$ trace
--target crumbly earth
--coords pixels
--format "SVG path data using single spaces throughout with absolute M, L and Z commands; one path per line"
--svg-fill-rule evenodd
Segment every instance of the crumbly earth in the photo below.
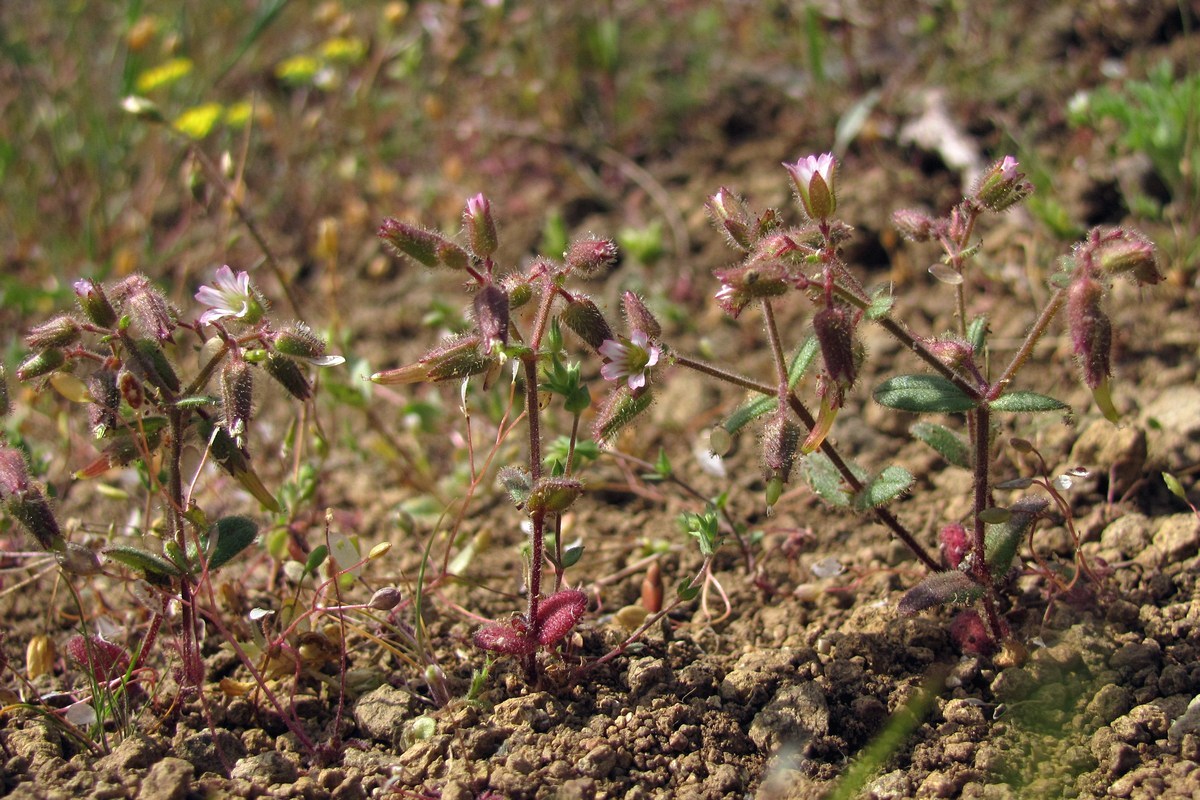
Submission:
M 286 668 L 267 680 L 281 707 L 266 699 L 213 625 L 208 627 L 203 698 L 180 693 L 170 629 L 129 702 L 127 723 L 86 744 L 54 722 L 55 693 L 86 690 L 77 666 L 61 658 L 27 687 L 14 680 L 30 638 L 45 633 L 60 645 L 78 628 L 78 610 L 51 573 L 18 590 L 27 572 L 3 573 L 0 692 L 0 793 L 13 798 L 447 798 L 813 798 L 836 790 L 886 729 L 909 723 L 875 761 L 859 796 L 874 798 L 1194 798 L 1200 794 L 1200 641 L 1200 518 L 1165 489 L 1164 470 L 1193 488 L 1200 459 L 1200 337 L 1196 264 L 1173 263 L 1165 283 L 1149 290 L 1114 288 L 1115 393 L 1124 418 L 1118 427 L 1103 420 L 1079 382 L 1062 325 L 1040 347 L 1024 386 L 1068 401 L 1072 415 L 1001 420 L 1000 439 L 1020 435 L 1038 446 L 1052 478 L 1075 466 L 1090 471 L 1067 491 L 1072 519 L 1058 515 L 1040 524 L 1005 601 L 1014 645 L 990 655 L 965 653 L 950 632 L 951 609 L 900 617 L 897 600 L 924 573 L 906 550 L 875 522 L 827 507 L 797 484 L 767 516 L 754 439 L 748 435 L 717 476 L 697 455 L 701 435 L 744 398 L 678 368 L 658 377 L 658 403 L 616 449 L 651 462 L 663 448 L 681 478 L 707 497 L 728 489 L 730 514 L 755 534 L 752 568 L 731 541 L 714 561 L 717 588 L 679 606 L 616 657 L 598 663 L 627 637 L 653 551 L 668 594 L 701 563 L 675 518 L 703 506 L 675 486 L 640 479 L 643 468 L 609 457 L 596 463 L 567 531 L 587 548 L 566 579 L 589 594 L 588 614 L 532 684 L 512 658 L 488 662 L 470 641 L 478 622 L 520 610 L 520 515 L 481 484 L 448 542 L 445 521 L 414 511 L 413 498 L 467 485 L 430 479 L 460 468 L 467 452 L 460 439 L 401 421 L 414 397 L 447 409 L 447 432 L 457 423 L 455 393 L 444 388 L 377 388 L 365 414 L 316 403 L 330 445 L 311 517 L 291 521 L 296 547 L 320 543 L 325 506 L 336 528 L 394 548 L 364 573 L 370 587 L 397 584 L 407 596 L 390 623 L 345 632 L 347 658 L 318 659 L 298 681 Z M 593 294 L 611 302 L 620 286 L 640 286 L 670 309 L 664 336 L 676 350 L 732 360 L 746 374 L 770 375 L 769 353 L 750 311 L 737 327 L 711 306 L 712 270 L 733 260 L 699 210 L 706 194 L 726 184 L 760 205 L 787 205 L 787 179 L 777 163 L 824 147 L 804 123 L 804 102 L 778 84 L 747 82 L 744 92 L 721 98 L 670 151 L 646 155 L 635 183 L 618 167 L 600 171 L 636 199 L 544 169 L 521 175 L 527 161 L 551 157 L 527 140 L 500 140 L 492 154 L 505 257 L 517 261 L 536 245 L 541 220 L 516 208 L 568 207 L 572 229 L 602 234 L 660 212 L 645 187 L 658 187 L 681 216 L 691 248 L 648 269 L 627 259 Z M 934 253 L 897 242 L 885 226 L 900 204 L 945 209 L 961 181 L 929 144 L 901 143 L 896 131 L 938 103 L 910 75 L 908 85 L 882 81 L 889 94 L 844 161 L 840 211 L 856 229 L 846 257 L 867 284 L 894 283 L 899 315 L 919 331 L 942 332 L 952 323 L 950 293 L 924 273 Z M 1102 60 L 1185 51 L 1199 42 L 1130 4 L 1114 3 L 1111 17 L 1057 11 L 1025 20 L 1044 53 L 1045 93 L 1012 97 L 1010 106 L 947 109 L 951 125 L 981 149 L 1000 152 L 1005 115 L 1046 114 L 1046 148 L 1072 148 L 1090 169 L 1055 176 L 1054 193 L 1090 223 L 1123 221 L 1127 212 L 1110 195 L 1116 177 L 1098 148 L 1065 125 L 1060 104 Z M 866 330 L 867 371 L 833 430 L 838 443 L 870 470 L 898 462 L 918 480 L 893 510 L 933 548 L 939 526 L 964 518 L 970 507 L 970 477 L 909 437 L 912 419 L 873 405 L 868 388 L 890 375 L 920 368 L 880 331 Z M 458 303 L 455 284 L 363 252 L 333 294 L 346 352 L 380 369 L 407 362 L 433 342 L 420 320 L 431 297 Z M 1068 246 L 1052 244 L 1026 211 L 988 223 L 975 313 L 989 313 L 994 358 L 1010 356 L 1044 299 L 1048 267 Z M 238 641 L 248 641 L 250 608 L 279 609 L 292 589 L 269 557 L 255 556 L 218 579 L 212 606 Z M 115 620 L 132 644 L 145 631 L 146 613 L 115 574 L 81 586 L 85 614 Z M 430 662 L 441 671 L 448 701 L 438 703 L 422 666 L 412 662 L 413 593 L 425 545 L 433 538 L 424 607 Z M 121 505 L 82 485 L 63 493 L 59 513 L 95 530 Z M 1097 578 L 1056 587 L 1039 563 L 1070 565 L 1075 549 L 1069 521 Z M 860 65 L 873 75 L 890 59 L 905 70 L 900 39 L 876 30 Z M 1030 476 L 1031 463 L 1001 446 L 998 478 Z M 329 288 L 307 269 L 295 287 L 311 300 Z M 261 422 L 279 434 L 288 420 L 264 409 Z M 783 330 L 804 319 L 799 307 L 783 312 Z M 520 436 L 514 436 L 499 458 L 520 458 Z M 355 584 L 345 600 L 363 603 L 371 590 Z M 446 557 L 462 580 L 437 577 Z M 281 227 L 276 245 L 302 249 Z M 313 299 L 315 322 L 329 310 Z M 26 705 L 31 689 L 47 701 Z

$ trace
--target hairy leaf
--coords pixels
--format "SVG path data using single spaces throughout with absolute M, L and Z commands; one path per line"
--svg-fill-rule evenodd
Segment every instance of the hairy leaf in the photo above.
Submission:
M 248 517 L 235 515 L 220 518 L 211 529 L 210 538 L 213 542 L 208 561 L 210 571 L 217 570 L 254 543 L 258 532 L 258 524 Z
M 761 396 L 739 407 L 722 423 L 722 427 L 730 434 L 735 434 L 750 422 L 776 409 L 777 405 L 777 398 L 769 396 Z
M 1004 412 L 1033 413 L 1060 410 L 1069 408 L 1067 404 L 1048 396 L 1028 391 L 1010 391 L 988 404 L 991 409 Z
M 866 510 L 880 507 L 887 504 L 907 491 L 915 480 L 911 473 L 899 466 L 893 465 L 884 469 L 881 473 L 866 484 L 853 498 L 853 506 L 859 510 Z
M 950 413 L 965 412 L 976 407 L 977 403 L 947 379 L 939 375 L 899 375 L 877 386 L 873 394 L 874 399 L 882 405 L 900 410 L 918 413 L 945 412 Z
M 1009 518 L 1002 523 L 985 526 L 985 557 L 994 577 L 1000 579 L 1008 572 L 1012 565 L 1018 545 L 1030 526 L 1045 509 L 1049 503 L 1044 498 L 1025 498 L 1009 508 Z
M 973 601 L 981 596 L 983 589 L 965 573 L 956 570 L 931 574 L 904 594 L 898 606 L 898 611 L 901 615 L 908 616 L 929 608 L 946 604 L 964 605 Z
M 850 494 L 843 485 L 842 477 L 829 458 L 822 453 L 816 452 L 805 457 L 800 466 L 800 473 L 803 479 L 817 495 L 832 505 L 838 507 L 849 507 L 851 500 Z
M 936 451 L 952 465 L 970 469 L 971 459 L 969 447 L 963 437 L 957 433 L 942 425 L 925 421 L 919 421 L 912 426 L 910 430 L 914 437 L 928 445 Z
M 798 350 L 789 366 L 788 373 L 788 388 L 794 388 L 808 370 L 819 350 L 819 343 L 815 336 L 809 336 Z

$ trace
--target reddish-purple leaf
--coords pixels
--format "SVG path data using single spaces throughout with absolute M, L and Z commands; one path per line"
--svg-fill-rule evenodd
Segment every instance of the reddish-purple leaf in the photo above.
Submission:
M 522 620 L 515 619 L 507 622 L 492 622 L 484 625 L 475 632 L 473 639 L 476 646 L 482 649 L 508 655 L 525 655 L 531 653 L 538 643 L 529 634 L 527 627 Z
M 65 649 L 68 656 L 86 670 L 98 682 L 106 682 L 122 676 L 127 670 L 130 659 L 128 652 L 121 646 L 96 636 L 85 637 L 77 634 L 66 642 Z
M 587 604 L 587 596 L 581 591 L 568 589 L 559 591 L 543 600 L 538 609 L 537 642 L 544 646 L 552 646 L 568 634 L 585 612 Z

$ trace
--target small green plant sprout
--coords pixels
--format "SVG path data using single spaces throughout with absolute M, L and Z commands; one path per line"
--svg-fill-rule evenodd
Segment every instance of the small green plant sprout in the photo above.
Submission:
M 246 274 L 224 266 L 195 296 L 204 309 L 198 317 L 187 318 L 145 277 L 137 274 L 107 285 L 84 279 L 74 284 L 79 310 L 61 314 L 29 331 L 24 340 L 31 352 L 16 370 L 17 379 L 40 387 L 49 386 L 72 403 L 87 406 L 87 426 L 99 449 L 98 455 L 75 472 L 75 479 L 95 479 L 116 468 L 135 467 L 162 510 L 162 526 L 133 541 L 110 541 L 101 551 L 107 562 L 133 570 L 163 593 L 164 606 L 171 595 L 182 601 L 182 686 L 196 688 L 204 678 L 198 643 L 201 598 L 211 573 L 225 566 L 257 540 L 258 524 L 252 517 L 233 515 L 210 519 L 201 506 L 196 490 L 199 474 L 184 476 L 184 448 L 194 447 L 238 483 L 266 510 L 280 511 L 279 504 L 256 471 L 250 448 L 257 383 L 265 377 L 301 403 L 313 397 L 307 368 L 339 364 L 342 358 L 326 354 L 325 344 L 302 323 L 275 324 L 267 313 L 267 304 Z M 22 525 L 42 549 L 55 554 L 65 571 L 85 577 L 104 568 L 91 549 L 66 541 L 44 492 L 29 477 L 24 453 L 5 445 L 0 448 L 0 495 L 5 511 Z M 161 619 L 156 615 L 137 662 L 145 658 Z M 100 662 L 88 655 L 84 663 L 96 667 Z

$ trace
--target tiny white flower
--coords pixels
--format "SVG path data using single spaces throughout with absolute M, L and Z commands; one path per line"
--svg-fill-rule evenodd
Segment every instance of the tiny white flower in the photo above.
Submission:
M 264 310 L 249 282 L 248 272 L 242 271 L 235 274 L 227 264 L 217 270 L 213 286 L 201 285 L 194 298 L 209 309 L 200 317 L 200 323 L 207 324 L 220 319 L 228 318 L 237 319 L 247 324 L 254 324 L 262 318 Z
M 625 379 L 630 390 L 637 391 L 646 386 L 650 369 L 658 363 L 661 353 L 661 348 L 651 343 L 647 334 L 639 330 L 635 330 L 628 341 L 608 339 L 597 350 L 606 360 L 601 369 L 601 375 L 605 380 L 614 381 Z

